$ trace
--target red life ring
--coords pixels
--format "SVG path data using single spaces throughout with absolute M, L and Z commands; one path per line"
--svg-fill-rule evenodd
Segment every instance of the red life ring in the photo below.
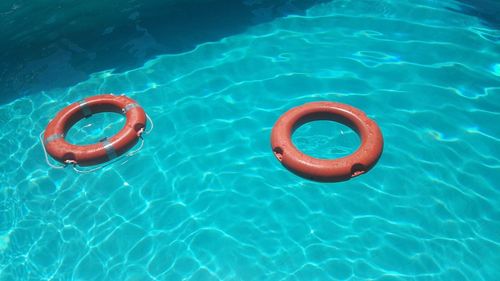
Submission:
M 272 130 L 271 141 L 273 151 L 277 159 L 286 167 L 293 172 L 304 177 L 319 181 L 338 181 L 347 180 L 351 178 L 362 174 L 366 172 L 375 165 L 381 155 L 383 148 L 383 139 L 382 134 L 377 124 L 366 116 L 362 111 L 351 106 L 339 103 L 329 102 L 313 102 L 291 109 L 279 118 Z M 292 134 L 297 128 L 306 123 L 317 120 L 329 120 L 341 123 L 348 126 L 352 129 L 357 132 L 361 139 L 361 145 L 354 153 L 345 157 L 330 160 L 314 158 L 299 151 L 294 145 L 291 139 Z
M 146 124 L 146 115 L 143 109 L 133 100 L 125 96 L 117 96 L 110 94 L 104 94 L 87 98 L 78 102 L 72 104 L 61 110 L 54 119 L 50 121 L 44 133 L 43 141 L 47 152 L 55 159 L 60 162 L 77 164 L 81 166 L 87 166 L 94 165 L 106 162 L 123 154 L 136 144 L 145 128 Z M 114 112 L 126 115 L 126 122 L 124 126 L 117 134 L 98 143 L 87 145 L 74 145 L 67 142 L 64 138 L 71 127 L 80 120 L 93 114 L 102 112 Z

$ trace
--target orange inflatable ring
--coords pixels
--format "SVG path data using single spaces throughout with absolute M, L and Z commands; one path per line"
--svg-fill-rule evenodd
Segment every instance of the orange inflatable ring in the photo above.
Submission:
M 375 165 L 381 155 L 383 148 L 383 139 L 382 134 L 377 124 L 366 116 L 362 111 L 351 106 L 339 103 L 329 102 L 313 102 L 291 109 L 279 118 L 272 130 L 271 141 L 273 151 L 277 159 L 287 168 L 293 172 L 303 177 L 319 181 L 343 181 L 362 174 L 366 172 Z M 320 159 L 309 156 L 299 151 L 294 145 L 291 139 L 292 134 L 297 128 L 306 123 L 317 120 L 329 120 L 341 123 L 348 126 L 352 129 L 357 132 L 361 139 L 361 145 L 353 154 L 337 159 Z
M 104 94 L 87 98 L 78 102 L 71 104 L 59 112 L 54 119 L 50 121 L 44 133 L 43 141 L 46 150 L 53 158 L 62 163 L 69 164 L 77 164 L 81 166 L 88 166 L 103 163 L 120 156 L 134 146 L 138 141 L 146 126 L 146 115 L 143 109 L 133 100 L 124 96 L 117 96 L 110 94 Z M 87 145 L 74 145 L 67 142 L 64 138 L 71 127 L 80 120 L 93 114 L 101 112 L 114 112 L 122 114 L 126 116 L 126 124 L 117 134 L 98 143 Z

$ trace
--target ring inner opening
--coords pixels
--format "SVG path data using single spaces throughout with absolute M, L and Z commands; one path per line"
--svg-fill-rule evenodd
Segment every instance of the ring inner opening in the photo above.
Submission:
M 97 143 L 101 141 L 105 138 L 110 138 L 119 132 L 125 125 L 126 119 L 124 115 L 114 112 L 99 112 L 78 121 L 72 126 L 66 134 L 65 140 L 70 143 L 76 145 L 85 145 Z
M 354 125 L 346 119 L 319 114 L 315 116 L 307 116 L 298 122 L 292 135 L 292 142 L 301 152 L 312 157 L 322 159 L 336 159 L 350 155 L 358 149 L 361 143 L 360 137 L 354 129 Z

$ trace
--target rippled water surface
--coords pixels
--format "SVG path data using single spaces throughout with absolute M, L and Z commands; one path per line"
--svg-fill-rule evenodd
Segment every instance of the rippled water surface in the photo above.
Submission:
M 292 15 L 251 27 L 247 31 L 197 46 L 191 51 L 157 57 L 125 72 L 102 71 L 68 88 L 53 89 L 22 97 L 0 106 L 0 280 L 499 280 L 500 248 L 500 125 L 500 31 L 486 26 L 479 18 L 455 12 L 459 7 L 452 2 L 407 0 L 399 1 L 334 1 L 313 6 L 303 15 Z M 386 142 L 380 162 L 368 173 L 343 183 L 317 183 L 302 179 L 283 168 L 270 149 L 270 131 L 277 118 L 291 107 L 315 100 L 337 101 L 358 107 L 379 123 Z M 140 102 L 156 124 L 142 151 L 127 162 L 85 175 L 76 174 L 70 169 L 58 170 L 47 167 L 38 137 L 52 117 L 63 107 L 87 96 L 105 92 L 124 93 Z M 327 151 L 329 157 L 348 152 L 360 143 L 353 133 L 327 124 L 313 124 L 298 131 L 293 141 L 311 154 Z M 124 120 L 112 115 L 91 117 L 72 132 L 75 139 L 110 133 Z M 97 125 L 110 121 L 112 128 Z

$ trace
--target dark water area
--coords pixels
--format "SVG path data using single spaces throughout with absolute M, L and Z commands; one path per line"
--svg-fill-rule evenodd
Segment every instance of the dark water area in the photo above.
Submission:
M 252 26 L 292 14 L 304 14 L 307 9 L 314 5 L 332 0 L 134 0 L 114 1 L 92 0 L 85 1 L 75 0 L 2 0 L 0 4 L 0 103 L 8 102 L 21 96 L 46 90 L 68 87 L 86 79 L 93 73 L 106 70 L 120 72 L 138 67 L 158 55 L 178 53 L 188 51 L 203 43 L 217 40 L 243 32 Z M 461 7 L 455 11 L 480 18 L 486 26 L 500 31 L 500 0 L 457 0 Z
M 460 10 L 452 9 L 454 11 L 470 15 L 478 18 L 487 26 L 494 29 L 500 30 L 500 0 L 457 0 L 460 5 Z
M 142 0 L 114 1 L 47 0 L 33 1 L 5 0 L 0 2 L 0 103 L 4 103 L 28 94 L 56 88 L 68 87 L 88 78 L 89 74 L 110 69 L 119 72 L 140 66 L 150 59 L 158 55 L 184 52 L 192 49 L 202 43 L 219 40 L 225 37 L 243 32 L 252 26 L 292 14 L 303 14 L 309 7 L 328 0 L 174 0 Z

